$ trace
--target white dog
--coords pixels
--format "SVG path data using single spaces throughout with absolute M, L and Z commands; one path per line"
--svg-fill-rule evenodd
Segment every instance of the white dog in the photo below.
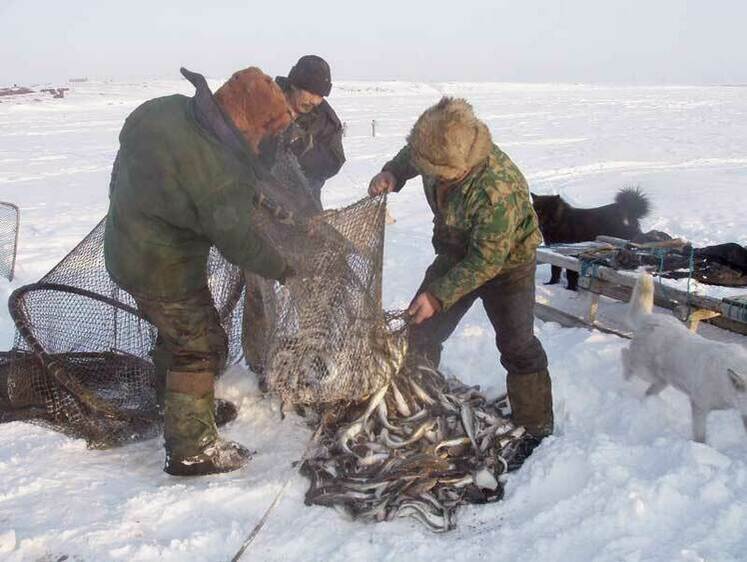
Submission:
M 686 326 L 672 316 L 653 313 L 654 281 L 650 274 L 644 274 L 638 279 L 630 301 L 628 322 L 635 333 L 630 346 L 622 352 L 624 377 L 629 378 L 634 374 L 651 383 L 646 395 L 656 395 L 669 385 L 689 395 L 692 411 L 693 437 L 696 441 L 705 442 L 707 414 L 712 410 L 735 409 L 741 413 L 744 426 L 747 431 L 747 349 L 737 344 L 728 344 L 712 341 L 690 332 Z

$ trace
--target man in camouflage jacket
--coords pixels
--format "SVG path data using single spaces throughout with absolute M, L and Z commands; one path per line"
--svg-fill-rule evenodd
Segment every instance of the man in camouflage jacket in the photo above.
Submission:
M 221 439 L 217 434 L 213 395 L 214 379 L 224 367 L 228 343 L 208 287 L 207 257 L 214 245 L 228 261 L 244 269 L 281 282 L 292 273 L 285 260 L 254 225 L 255 203 L 265 173 L 257 161 L 262 145 L 285 130 L 295 116 L 278 85 L 256 67 L 236 72 L 213 96 L 203 76 L 182 69 L 182 73 L 197 88 L 194 98 L 176 94 L 147 101 L 129 114 L 120 134 L 120 147 L 113 167 L 104 245 L 106 267 L 114 281 L 133 296 L 142 315 L 159 330 L 153 357 L 159 403 L 164 415 L 165 471 L 175 475 L 199 475 L 238 469 L 248 461 L 250 452 L 239 444 Z
M 372 180 L 368 191 L 371 195 L 400 190 L 409 179 L 421 174 L 427 200 L 434 214 L 433 245 L 437 255 L 409 309 L 413 324 L 410 330 L 410 350 L 438 365 L 444 343 L 477 298 L 481 299 L 495 332 L 502 365 L 506 368 L 508 392 L 515 423 L 525 426 L 531 437 L 530 448 L 553 431 L 551 384 L 544 350 L 533 332 L 535 252 L 542 239 L 525 178 L 509 157 L 493 144 L 488 128 L 474 116 L 471 106 L 466 101 L 446 97 L 421 115 L 409 135 L 407 144 Z

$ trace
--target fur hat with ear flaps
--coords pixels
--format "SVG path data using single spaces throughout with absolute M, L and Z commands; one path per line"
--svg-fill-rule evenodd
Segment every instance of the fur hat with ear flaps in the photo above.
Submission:
M 418 118 L 407 139 L 411 152 L 411 161 L 421 174 L 446 178 L 458 178 L 485 160 L 492 150 L 492 140 L 490 132 L 486 125 L 475 116 L 471 105 L 463 99 L 443 97 L 437 104 L 429 108 Z
M 273 79 L 262 72 L 259 68 L 250 67 L 237 72 L 215 92 L 214 97 L 217 103 L 245 138 L 256 155 L 259 151 L 259 144 L 266 137 L 275 135 L 283 131 L 293 120 L 292 112 L 283 92 Z

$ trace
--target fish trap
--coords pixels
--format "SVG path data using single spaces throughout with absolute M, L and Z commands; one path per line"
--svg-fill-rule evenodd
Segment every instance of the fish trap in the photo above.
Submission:
M 0 202 L 0 276 L 12 281 L 13 280 L 17 250 L 18 234 L 19 230 L 20 212 L 17 206 L 11 203 L 5 202 Z

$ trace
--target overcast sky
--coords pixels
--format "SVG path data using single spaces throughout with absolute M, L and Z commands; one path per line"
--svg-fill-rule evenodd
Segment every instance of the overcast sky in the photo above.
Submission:
M 300 54 L 317 53 L 332 64 L 333 79 L 394 79 L 424 81 L 468 80 L 485 81 L 670 83 L 747 83 L 747 2 L 740 0 L 509 0 L 457 0 L 452 2 L 392 0 L 272 1 L 253 2 L 228 0 L 0 0 L 0 86 L 46 81 L 61 81 L 74 77 L 105 78 L 176 77 L 181 64 L 212 77 L 222 77 L 239 68 L 256 65 L 270 74 L 284 74 Z

